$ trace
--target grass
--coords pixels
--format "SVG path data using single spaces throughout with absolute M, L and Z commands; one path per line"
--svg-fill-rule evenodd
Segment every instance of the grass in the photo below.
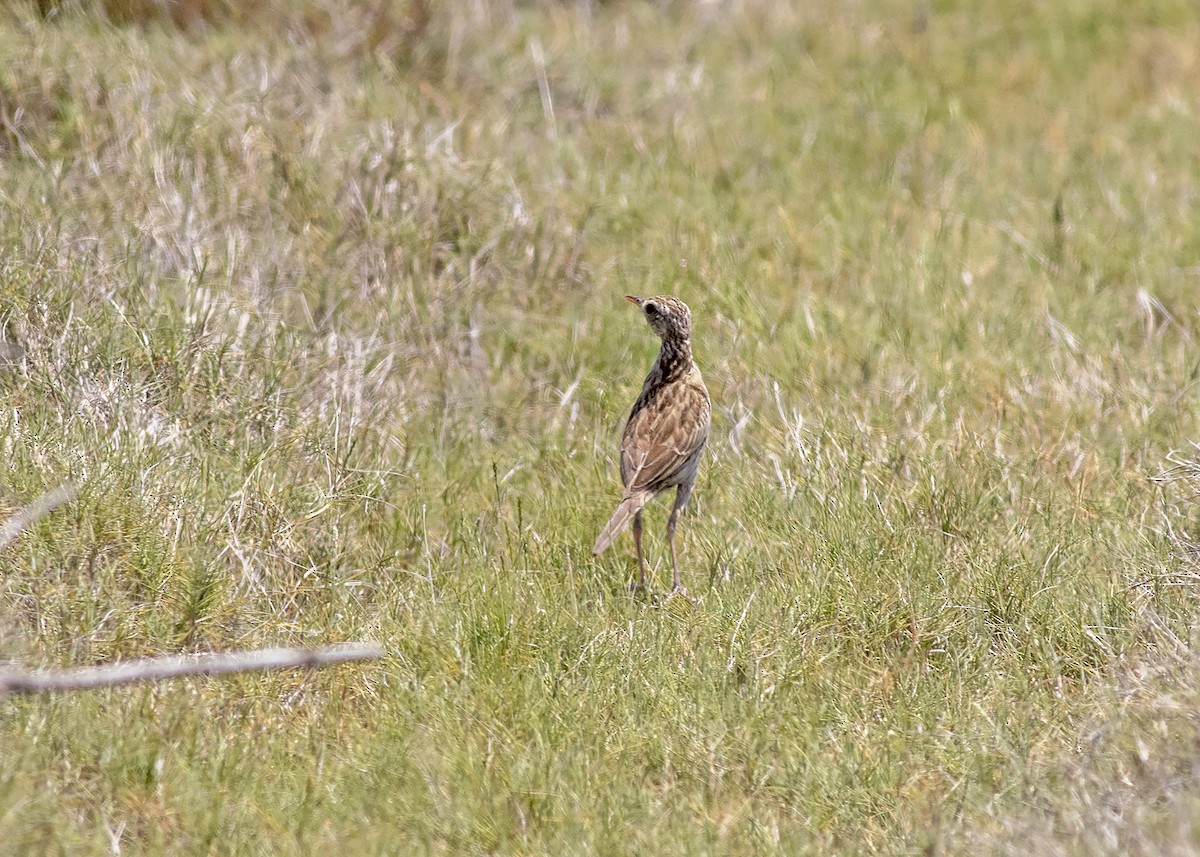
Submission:
M 888 3 L 590 3 L 354 4 L 279 0 L 191 3 L 33 4 L 0 12 L 0 456 L 0 518 L 70 478 L 81 493 L 0 554 L 0 656 L 36 668 L 164 653 L 377 638 L 388 647 L 379 665 L 0 701 L 0 850 L 12 853 L 754 853 L 1149 853 L 1197 848 L 1194 655 L 1198 343 L 1200 17 L 1188 3 Z M 656 345 L 620 295 L 671 291 L 694 308 L 697 356 L 715 401 L 711 450 L 680 532 L 685 581 L 699 599 L 653 608 L 629 597 L 630 544 L 592 560 L 589 547 L 617 500 L 617 434 Z M 662 584 L 664 508 L 654 509 L 648 547 Z

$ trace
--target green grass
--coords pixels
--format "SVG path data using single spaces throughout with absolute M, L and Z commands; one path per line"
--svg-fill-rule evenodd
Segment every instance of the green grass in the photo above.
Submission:
M 1196 458 L 1200 264 L 1200 14 L 1187 2 L 807 3 L 610 3 L 318 4 L 307 1 L 114 3 L 41 3 L 0 12 L 0 457 L 0 518 L 70 478 L 81 493 L 0 553 L 0 657 L 35 668 L 155 654 L 379 638 L 388 652 L 378 664 L 0 701 L 0 853 L 345 853 L 1149 853 L 1196 848 L 1195 623 Z M 619 498 L 616 455 L 620 427 L 657 345 L 623 293 L 679 293 L 695 312 L 696 353 L 714 399 L 713 439 L 680 539 L 684 579 L 698 600 L 649 606 L 625 591 L 635 567 L 628 538 L 596 561 L 589 547 Z M 667 580 L 661 503 L 650 514 L 649 551 L 660 586 Z

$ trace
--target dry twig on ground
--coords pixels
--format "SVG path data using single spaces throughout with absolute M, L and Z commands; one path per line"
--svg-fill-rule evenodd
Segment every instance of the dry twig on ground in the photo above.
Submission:
M 382 645 L 374 642 L 336 644 L 312 649 L 275 648 L 241 652 L 172 656 L 142 659 L 90 667 L 29 672 L 18 668 L 0 668 L 0 696 L 9 693 L 34 693 L 64 690 L 78 690 L 187 676 L 224 674 L 277 669 L 322 667 L 349 661 L 375 659 L 382 656 Z
M 38 499 L 24 507 L 6 521 L 0 524 L 0 549 L 4 548 L 25 530 L 38 520 L 74 498 L 78 492 L 78 485 L 67 482 L 42 495 Z

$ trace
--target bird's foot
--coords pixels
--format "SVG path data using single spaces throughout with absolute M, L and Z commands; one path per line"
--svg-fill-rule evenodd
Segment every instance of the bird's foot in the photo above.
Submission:
M 644 580 L 630 582 L 628 589 L 631 594 L 642 597 L 649 601 L 654 599 L 654 594 L 650 588 Z
M 672 588 L 668 594 L 666 600 L 669 601 L 677 597 L 679 597 L 691 603 L 696 603 L 696 599 L 688 591 L 684 586 L 677 582 Z

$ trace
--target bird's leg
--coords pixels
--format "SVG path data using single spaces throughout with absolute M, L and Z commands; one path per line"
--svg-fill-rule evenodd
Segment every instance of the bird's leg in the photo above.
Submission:
M 645 565 L 641 541 L 642 533 L 642 511 L 640 510 L 634 514 L 632 525 L 632 531 L 639 568 L 639 581 L 634 590 L 647 591 L 645 573 Z
M 686 590 L 681 584 L 678 567 L 674 536 L 678 516 L 681 510 L 685 506 L 691 491 L 691 484 L 685 484 L 678 487 L 674 504 L 669 516 L 667 526 L 667 538 L 671 557 L 673 576 L 672 594 L 678 593 L 687 596 Z

